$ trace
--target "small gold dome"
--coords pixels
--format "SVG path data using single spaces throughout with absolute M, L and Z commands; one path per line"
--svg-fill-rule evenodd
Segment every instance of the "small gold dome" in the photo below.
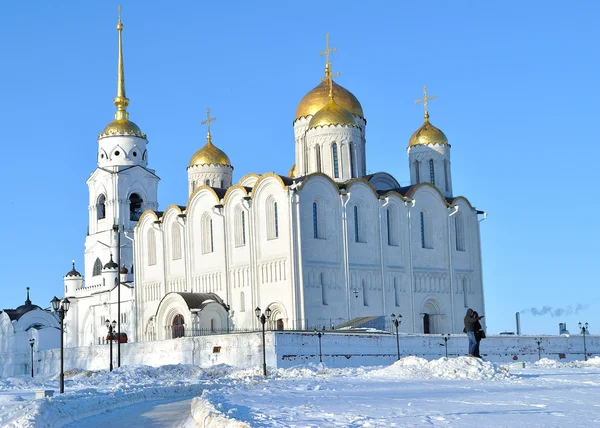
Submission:
M 409 141 L 409 147 L 420 145 L 436 144 L 441 145 L 448 145 L 448 140 L 444 133 L 429 122 L 429 115 L 425 115 L 425 123 L 418 129 L 414 133 L 411 137 Z
M 126 119 L 117 119 L 108 124 L 100 135 L 102 137 L 106 136 L 119 135 L 134 135 L 139 137 L 146 138 L 146 136 L 135 123 Z
M 189 166 L 204 165 L 222 165 L 231 166 L 230 160 L 226 154 L 221 150 L 212 144 L 212 139 L 210 133 L 207 138 L 207 144 L 196 152 L 191 158 Z
M 296 164 L 294 164 L 290 169 L 288 173 L 288 177 L 293 178 L 297 177 L 296 176 Z
M 296 112 L 296 119 L 314 115 L 329 103 L 329 86 L 328 82 L 322 82 L 314 88 L 303 97 L 298 106 Z M 354 115 L 364 118 L 362 107 L 357 98 L 352 93 L 341 86 L 333 82 L 333 94 L 338 105 L 347 110 Z
M 330 98 L 329 102 L 311 118 L 309 125 L 309 129 L 321 126 L 338 125 L 357 126 L 354 117 L 351 112 L 344 108 L 340 107 L 334 99 Z

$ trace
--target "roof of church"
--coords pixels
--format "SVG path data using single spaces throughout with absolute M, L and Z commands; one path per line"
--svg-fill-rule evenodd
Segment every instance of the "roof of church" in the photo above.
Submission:
M 174 293 L 179 295 L 183 298 L 187 305 L 189 309 L 201 309 L 207 304 L 213 302 L 220 304 L 224 307 L 227 308 L 227 307 L 221 298 L 217 294 L 213 293 L 199 293 L 179 292 Z
M 38 306 L 33 304 L 29 298 L 29 288 L 27 288 L 27 298 L 24 304 L 19 306 L 15 309 L 6 309 L 0 312 L 5 312 L 9 317 L 11 321 L 16 321 L 20 319 L 24 314 L 31 311 L 35 309 L 43 309 Z

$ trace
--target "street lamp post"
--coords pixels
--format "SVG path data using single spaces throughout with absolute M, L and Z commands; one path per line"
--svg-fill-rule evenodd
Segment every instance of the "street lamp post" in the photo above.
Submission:
M 262 332 L 263 354 L 263 374 L 266 378 L 267 374 L 266 358 L 265 339 L 265 325 L 266 321 L 270 318 L 271 314 L 271 309 L 267 308 L 263 314 L 261 310 L 258 306 L 255 310 L 255 314 L 260 321 L 262 325 Z
M 397 352 L 397 359 L 400 360 L 400 355 L 399 336 L 399 326 L 401 322 L 402 316 L 400 313 L 397 317 L 395 314 L 392 314 L 391 317 L 392 322 L 395 326 L 396 332 Z
M 319 360 L 321 364 L 322 362 L 322 348 L 321 339 L 323 335 L 324 334 L 320 331 L 316 329 L 315 328 L 315 332 L 318 338 L 319 350 Z
M 583 334 L 584 354 L 584 361 L 587 361 L 587 356 L 586 339 L 586 335 L 588 332 L 588 323 L 583 324 L 580 322 L 579 321 L 578 325 L 581 331 L 581 334 Z
M 32 338 L 28 340 L 31 348 L 31 376 L 33 379 L 34 375 L 34 348 L 35 340 L 36 339 Z
M 541 360 L 541 345 L 542 341 L 541 338 L 536 338 L 536 342 L 538 346 L 538 361 Z
M 450 334 L 445 334 L 443 335 L 444 337 L 445 353 L 445 357 L 448 358 L 448 342 Z
M 60 368 L 60 394 L 64 393 L 64 322 L 65 314 L 68 312 L 70 304 L 69 300 L 66 298 L 61 301 L 55 296 L 51 302 L 53 312 L 58 312 L 59 316 L 60 325 L 61 341 L 61 349 L 60 356 L 61 361 Z
M 105 321 L 105 325 L 108 329 L 109 334 L 110 350 L 110 356 L 109 371 L 113 372 L 113 349 L 112 344 L 114 336 L 114 330 L 117 324 L 117 322 L 113 320 L 112 324 L 108 319 Z M 120 339 L 119 337 L 118 340 Z

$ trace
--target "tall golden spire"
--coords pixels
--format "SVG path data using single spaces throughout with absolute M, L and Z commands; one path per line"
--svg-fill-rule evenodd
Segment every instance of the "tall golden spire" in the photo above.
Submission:
M 211 117 L 210 114 L 210 108 L 207 108 L 207 118 L 206 120 L 201 122 L 202 125 L 207 125 L 207 145 L 212 145 L 212 137 L 210 131 L 210 124 L 211 122 L 216 120 L 216 117 Z
M 118 71 L 117 94 L 116 98 L 114 98 L 114 103 L 117 108 L 115 115 L 115 120 L 128 120 L 129 115 L 126 109 L 129 104 L 129 100 L 126 96 L 125 88 L 122 43 L 122 35 L 123 25 L 121 21 L 121 7 L 119 4 L 118 9 L 118 21 L 117 25 L 118 37 Z
M 427 122 L 429 121 L 428 104 L 428 100 L 435 99 L 436 95 L 429 96 L 428 98 L 427 93 L 426 85 L 424 85 L 423 88 L 424 97 L 421 99 L 415 100 L 415 104 L 422 102 L 424 103 L 424 113 L 425 121 Z

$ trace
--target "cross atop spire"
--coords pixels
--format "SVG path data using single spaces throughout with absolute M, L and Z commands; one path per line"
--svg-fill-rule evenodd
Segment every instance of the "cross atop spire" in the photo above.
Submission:
M 325 74 L 325 78 L 328 78 L 330 74 L 330 70 L 331 62 L 329 58 L 329 54 L 336 51 L 337 47 L 329 48 L 329 33 L 326 33 L 326 47 L 325 51 L 319 53 L 320 56 L 325 55 L 326 63 Z
M 424 97 L 421 99 L 415 100 L 415 104 L 422 102 L 424 103 L 424 110 L 425 116 L 424 116 L 427 122 L 429 118 L 428 107 L 428 100 L 435 99 L 437 95 L 433 95 L 428 97 L 427 94 L 427 89 L 425 84 L 423 87 L 423 91 Z
M 211 117 L 210 114 L 210 108 L 207 108 L 207 118 L 206 120 L 201 122 L 202 125 L 207 125 L 207 139 L 209 144 L 213 143 L 211 141 L 210 124 L 211 122 L 216 120 L 216 117 Z

